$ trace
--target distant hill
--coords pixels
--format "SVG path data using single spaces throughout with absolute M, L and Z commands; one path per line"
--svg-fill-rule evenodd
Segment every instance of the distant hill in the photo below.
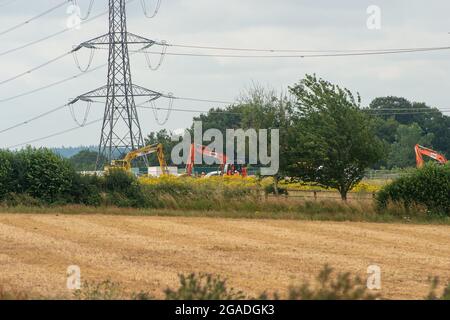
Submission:
M 77 154 L 81 151 L 87 150 L 92 151 L 98 151 L 98 146 L 89 146 L 69 147 L 63 147 L 65 146 L 58 148 L 52 148 L 51 150 L 55 153 L 65 158 L 69 158 Z

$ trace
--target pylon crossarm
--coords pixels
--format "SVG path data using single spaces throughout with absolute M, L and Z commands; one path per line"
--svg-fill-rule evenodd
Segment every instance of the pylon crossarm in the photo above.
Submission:
M 80 50 L 82 48 L 96 49 L 96 46 L 109 45 L 113 45 L 118 42 L 111 42 L 110 34 L 106 34 L 84 42 L 74 48 L 73 52 Z M 145 45 L 144 47 L 139 50 L 144 50 L 154 45 L 155 44 L 163 46 L 167 45 L 166 41 L 159 42 L 152 40 L 127 32 L 126 36 L 127 40 L 124 44 L 130 45 L 134 44 L 138 45 Z
M 69 103 L 70 104 L 76 103 L 79 100 L 90 102 L 94 98 L 108 98 L 108 87 L 107 85 L 91 91 L 81 95 L 76 98 Z M 167 97 L 167 96 L 155 91 L 147 89 L 143 87 L 136 85 L 132 85 L 133 97 L 146 97 L 151 101 L 155 100 L 161 97 Z M 115 89 L 119 88 L 121 90 L 115 90 L 116 92 L 114 95 L 117 97 L 122 97 L 129 96 L 125 92 L 125 84 L 119 84 L 115 85 Z
M 127 44 L 145 44 L 149 47 L 155 44 L 161 44 L 153 40 L 148 39 L 144 37 L 133 34 L 134 33 L 127 32 Z
M 140 96 L 155 97 L 156 99 L 163 96 L 163 94 L 137 85 L 134 85 L 133 83 L 132 87 L 134 96 Z
M 73 49 L 74 52 L 79 50 L 82 48 L 96 49 L 96 45 L 108 45 L 110 42 L 109 38 L 109 34 L 105 34 L 105 35 L 100 36 L 90 40 L 84 42 L 77 46 Z

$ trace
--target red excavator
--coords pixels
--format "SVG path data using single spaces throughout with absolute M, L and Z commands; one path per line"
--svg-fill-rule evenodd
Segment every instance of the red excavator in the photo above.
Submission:
M 211 157 L 217 159 L 220 166 L 220 170 L 216 172 L 216 175 L 230 175 L 239 175 L 243 177 L 247 177 L 247 168 L 243 165 L 228 164 L 226 155 L 219 152 L 213 150 L 203 145 L 199 145 L 191 144 L 190 153 L 187 160 L 186 170 L 187 176 L 192 176 L 194 165 L 196 152 L 204 156 Z
M 448 162 L 448 161 L 445 156 L 433 150 L 417 144 L 415 147 L 416 159 L 418 169 L 419 168 L 423 167 L 425 162 L 424 161 L 423 157 L 424 155 L 429 157 L 437 161 L 441 164 L 444 164 Z

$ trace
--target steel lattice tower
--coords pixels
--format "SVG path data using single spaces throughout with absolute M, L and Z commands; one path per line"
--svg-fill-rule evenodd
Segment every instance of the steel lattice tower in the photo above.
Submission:
M 71 102 L 72 104 L 79 100 L 91 102 L 93 98 L 106 98 L 102 129 L 99 147 L 99 157 L 103 155 L 108 162 L 124 154 L 143 146 L 144 142 L 135 102 L 135 97 L 142 97 L 149 101 L 155 100 L 163 96 L 162 94 L 139 86 L 133 85 L 130 67 L 130 62 L 128 45 L 142 45 L 142 50 L 159 43 L 127 32 L 126 7 L 126 0 L 109 0 L 109 30 L 108 34 L 90 40 L 79 45 L 74 51 L 84 48 L 94 50 L 98 45 L 109 45 L 109 51 L 107 85 L 82 95 Z

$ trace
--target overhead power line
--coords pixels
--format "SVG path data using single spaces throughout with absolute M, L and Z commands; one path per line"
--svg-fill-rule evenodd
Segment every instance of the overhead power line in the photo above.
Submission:
M 407 115 L 442 113 L 450 113 L 450 108 L 432 110 L 420 108 L 415 109 L 363 109 L 362 111 L 368 112 L 373 116 Z M 169 111 L 191 113 L 227 114 L 242 115 L 242 112 L 235 112 L 223 109 L 221 110 L 204 110 L 185 108 L 184 107 L 172 108 L 153 107 L 145 106 L 144 102 L 135 106 L 144 109 L 154 109 L 160 111 Z M 0 134 L 21 127 L 58 111 L 63 109 L 69 105 L 65 104 L 33 117 L 25 121 L 19 123 L 7 128 L 0 130 Z M 234 103 L 217 100 L 212 100 L 192 98 L 174 97 L 172 99 L 178 100 L 197 101 L 201 102 L 222 103 L 232 104 Z M 92 103 L 101 104 L 105 104 L 101 101 L 91 101 Z M 85 113 L 84 123 L 88 122 Z
M 253 52 L 281 53 L 332 53 L 371 52 L 400 51 L 421 50 L 433 48 L 434 47 L 421 47 L 399 48 L 370 49 L 305 49 L 288 49 L 266 48 L 242 48 L 234 47 L 212 46 L 201 45 L 179 44 L 166 44 L 170 47 L 174 47 L 196 49 L 211 50 L 230 51 Z
M 296 58 L 300 59 L 307 58 L 338 57 L 359 56 L 366 56 L 385 55 L 400 54 L 411 53 L 428 52 L 450 50 L 450 47 L 445 47 L 422 48 L 412 49 L 405 49 L 389 51 L 388 50 L 382 51 L 375 51 L 351 52 L 339 53 L 307 54 L 277 55 L 249 55 L 227 54 L 213 54 L 191 53 L 184 53 L 166 52 L 165 55 L 174 56 L 206 57 L 231 58 L 245 58 L 249 59 L 270 58 Z M 161 52 L 147 51 L 143 51 L 147 54 L 161 55 Z
M 42 91 L 59 85 L 78 78 L 82 76 L 100 69 L 106 66 L 108 64 L 102 64 L 83 73 L 83 72 L 79 73 L 75 75 L 55 82 L 42 86 L 32 90 L 28 91 L 13 96 L 7 97 L 9 98 L 0 99 L 0 103 L 4 103 L 7 102 L 23 97 Z
M 180 97 L 174 96 L 173 99 L 177 100 L 181 100 L 199 102 L 217 103 L 220 104 L 229 104 L 231 105 L 235 103 L 235 102 L 219 100 L 212 100 L 195 98 L 187 97 Z
M 158 55 L 186 56 L 199 57 L 210 57 L 233 58 L 254 58 L 252 59 L 261 58 L 309 58 L 332 57 L 359 56 L 383 55 L 392 54 L 426 52 L 450 50 L 450 47 L 431 47 L 428 48 L 397 49 L 397 51 L 381 51 L 365 52 L 343 53 L 321 54 L 291 55 L 239 55 L 217 54 L 178 53 L 168 52 L 161 53 L 161 52 L 146 51 L 145 49 L 134 50 L 130 50 L 133 54 L 138 53 L 142 53 Z M 85 70 L 80 74 L 54 83 L 22 94 L 5 99 L 0 99 L 0 103 L 10 101 L 16 98 L 28 95 L 57 85 L 69 81 L 89 72 L 97 70 L 107 65 L 108 64 L 104 64 L 91 70 Z M 18 75 L 3 81 L 0 84 L 1 85 L 31 73 L 61 59 L 67 55 L 74 52 L 72 51 L 66 53 Z
M 87 122 L 82 126 L 78 126 L 68 129 L 49 135 L 31 140 L 22 143 L 7 147 L 7 149 L 11 149 L 26 145 L 44 140 L 71 132 L 85 127 L 90 126 L 103 120 L 104 119 L 101 118 L 88 122 Z M 183 108 L 164 108 L 156 107 L 157 110 L 162 110 L 182 112 L 197 113 L 205 113 L 224 114 L 228 114 L 241 115 L 244 113 L 238 112 L 231 112 L 226 110 L 222 111 L 206 110 L 199 110 Z M 28 122 L 35 120 L 42 117 L 46 115 L 54 112 L 67 106 L 68 105 L 64 105 L 54 109 L 46 113 L 31 119 Z M 0 133 L 4 132 L 13 128 L 26 124 L 25 122 L 1 131 Z M 140 104 L 135 107 L 146 109 L 152 109 L 152 107 L 146 106 Z M 450 112 L 450 109 L 441 109 L 441 112 Z M 415 114 L 410 112 L 411 113 L 400 113 L 404 115 L 409 114 Z M 392 113 L 387 115 L 393 115 L 398 113 Z M 98 101 L 94 101 L 92 102 L 99 103 Z
M 29 119 L 2 130 L 0 130 L 0 134 L 20 127 L 25 125 L 29 124 L 29 123 L 42 118 L 62 109 L 68 106 L 68 104 L 65 104 L 52 109 L 48 111 L 33 117 Z
M 0 57 L 10 54 L 29 47 L 34 45 L 45 41 L 65 33 L 73 29 L 66 28 L 52 34 L 25 44 L 12 49 L 7 50 L 2 52 L 0 52 Z M 109 11 L 105 11 L 88 19 L 80 22 L 80 25 L 83 25 L 93 21 L 107 14 L 108 14 Z M 127 3 L 131 3 L 132 2 L 136 0 L 128 0 Z
M 78 126 L 68 129 L 49 135 L 31 140 L 18 144 L 6 147 L 6 149 L 11 149 L 37 142 L 68 133 L 85 127 L 90 126 L 103 120 L 104 119 L 100 118 L 89 122 L 88 122 L 82 127 Z
M 14 3 L 20 0 L 8 0 L 10 1 L 6 1 L 2 3 L 0 3 L 0 7 L 4 7 Z
M 20 28 L 28 24 L 33 21 L 37 20 L 42 17 L 43 17 L 67 4 L 69 2 L 71 2 L 71 0 L 66 0 L 61 3 L 37 15 L 23 22 L 13 26 L 7 29 L 0 32 L 0 36 L 4 35 Z
M 60 60 L 68 55 L 72 53 L 72 51 L 69 51 L 50 60 L 44 63 L 30 69 L 24 72 L 7 79 L 0 81 L 0 85 L 2 85 L 10 82 L 15 80 L 32 73 L 53 63 Z

